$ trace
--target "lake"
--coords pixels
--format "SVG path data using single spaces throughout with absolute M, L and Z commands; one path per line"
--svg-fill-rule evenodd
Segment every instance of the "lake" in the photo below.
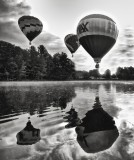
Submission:
M 90 160 L 130 160 L 134 159 L 134 81 L 76 81 L 71 81 L 67 82 L 63 82 L 0 82 L 0 160 Z M 99 103 L 105 112 L 112 117 L 118 130 L 119 134 L 115 139 L 111 146 L 105 150 L 93 153 L 87 153 L 78 142 L 77 137 L 76 128 L 86 116 L 94 107 L 97 102 L 96 98 L 98 98 Z M 33 127 L 40 130 L 40 138 L 37 142 L 30 145 L 17 144 L 17 134 L 26 127 L 27 121 L 30 121 Z M 77 123 L 72 125 L 72 118 L 69 117 L 69 111 L 73 108 L 75 111 L 75 118 L 78 119 Z M 90 126 L 90 124 L 86 124 Z

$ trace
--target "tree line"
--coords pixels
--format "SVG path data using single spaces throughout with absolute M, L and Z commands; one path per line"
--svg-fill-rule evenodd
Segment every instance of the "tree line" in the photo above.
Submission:
M 134 80 L 134 69 L 131 65 L 131 67 L 118 67 L 115 74 L 111 74 L 111 72 L 108 68 L 104 73 L 105 74 L 100 74 L 98 70 L 95 69 L 87 71 L 76 71 L 74 62 L 70 60 L 67 56 L 67 54 L 63 52 L 61 53 L 56 53 L 52 56 L 48 53 L 47 49 L 42 45 L 41 45 L 36 48 L 32 46 L 28 49 L 23 49 L 10 43 L 4 41 L 0 41 L 0 81 L 19 81 L 46 80 L 88 80 L 101 79 L 112 80 L 110 79 L 119 80 Z
M 53 57 L 51 56 L 43 45 L 41 45 L 36 48 L 33 46 L 30 47 L 30 49 L 21 49 L 21 48 L 10 43 L 4 41 L 0 41 L 0 80 L 3 81 L 10 81 L 39 80 L 67 80 L 74 79 L 75 71 L 75 66 L 73 62 L 68 58 L 66 53 L 62 52 L 63 53 L 55 53 Z
M 88 79 L 86 80 L 90 79 L 94 80 L 98 79 L 99 81 L 99 79 L 104 80 L 102 79 L 107 80 L 134 80 L 134 67 L 130 66 L 131 67 L 118 67 L 115 73 L 113 74 L 112 75 L 110 69 L 105 69 L 107 70 L 103 73 L 105 74 L 100 74 L 98 70 L 94 69 L 89 71 L 90 72 L 82 72 L 82 76 L 80 76 L 84 79 Z

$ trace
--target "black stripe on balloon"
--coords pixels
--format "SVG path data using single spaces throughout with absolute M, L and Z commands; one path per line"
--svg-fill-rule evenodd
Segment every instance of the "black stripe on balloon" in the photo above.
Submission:
M 28 32 L 26 35 L 26 36 L 29 40 L 30 41 L 31 41 L 41 33 L 41 31 L 30 31 L 32 32 Z
M 79 41 L 75 39 L 69 39 L 65 41 L 67 42 L 66 43 L 71 45 L 72 47 L 72 45 L 77 47 L 79 45 L 75 42 Z
M 78 39 L 75 37 L 73 37 L 66 40 L 67 45 L 68 44 L 74 49 L 72 50 L 68 45 L 67 48 L 71 51 L 69 52 L 74 53 L 78 48 L 78 44 L 75 42 L 78 42 Z
M 28 24 L 23 27 L 21 27 L 22 31 L 27 27 L 33 26 L 36 27 L 37 26 L 42 27 L 42 25 L 38 24 L 32 24 L 28 25 Z

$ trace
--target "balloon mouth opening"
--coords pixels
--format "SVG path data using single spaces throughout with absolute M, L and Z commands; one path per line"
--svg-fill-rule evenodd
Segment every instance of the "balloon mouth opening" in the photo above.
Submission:
M 101 62 L 101 58 L 94 58 L 94 62 L 96 63 L 100 63 Z

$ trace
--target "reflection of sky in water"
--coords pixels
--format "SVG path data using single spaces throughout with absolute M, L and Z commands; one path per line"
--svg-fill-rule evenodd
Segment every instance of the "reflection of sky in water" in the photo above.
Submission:
M 133 82 L 76 82 L 78 83 L 70 82 L 58 82 L 53 84 L 49 82 L 41 83 L 37 83 L 33 82 L 29 88 L 29 83 L 23 83 L 23 87 L 20 83 L 14 84 L 14 87 L 7 83 L 2 84 L 1 89 L 0 95 L 1 99 L 5 99 L 7 101 L 6 103 L 0 100 L 0 122 L 4 120 L 17 119 L 7 122 L 0 123 L 0 156 L 0 160 L 46 160 L 76 160 L 74 159 L 83 160 L 89 159 L 102 160 L 130 160 L 134 159 L 134 150 L 133 152 L 134 145 L 133 140 L 134 142 L 134 117 L 133 119 L 134 111 L 133 107 L 134 95 L 134 91 Z M 114 117 L 115 121 L 120 133 L 120 136 L 110 149 L 94 154 L 88 154 L 84 152 L 76 141 L 76 137 L 75 128 L 66 129 L 65 126 L 67 123 L 63 118 L 66 112 L 70 110 L 72 104 L 77 112 L 79 117 L 83 118 L 87 112 L 92 109 L 96 95 L 99 95 L 102 106 L 105 111 L 109 114 Z M 41 138 L 40 142 L 30 146 L 20 146 L 16 144 L 16 134 L 25 127 L 25 126 L 30 113 L 31 121 L 34 127 L 41 129 Z M 5 106 L 7 107 L 8 111 L 1 109 L 1 108 Z M 20 113 L 22 114 L 10 117 L 16 113 Z M 9 116 L 7 117 L 4 115 L 6 112 Z

